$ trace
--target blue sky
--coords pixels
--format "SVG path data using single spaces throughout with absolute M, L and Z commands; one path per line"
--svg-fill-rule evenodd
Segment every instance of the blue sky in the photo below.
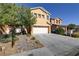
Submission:
M 62 25 L 66 25 L 71 23 L 79 25 L 79 4 L 75 4 L 71 3 L 73 4 L 64 3 L 66 4 L 62 3 L 24 3 L 20 5 L 23 5 L 21 6 L 33 8 L 34 7 L 38 7 L 39 6 L 44 8 L 51 13 L 51 18 L 53 18 L 58 17 L 62 19 L 63 21 Z

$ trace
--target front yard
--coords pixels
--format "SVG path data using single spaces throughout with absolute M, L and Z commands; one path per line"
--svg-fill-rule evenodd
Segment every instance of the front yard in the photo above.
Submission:
M 0 55 L 10 55 L 23 52 L 26 51 L 39 48 L 42 48 L 43 46 L 35 37 L 24 35 L 17 35 L 16 37 L 19 39 L 15 41 L 15 44 L 13 48 L 11 46 L 11 41 L 7 42 L 2 43 L 4 42 L 0 42 Z M 10 39 L 12 38 L 8 38 L 6 39 Z

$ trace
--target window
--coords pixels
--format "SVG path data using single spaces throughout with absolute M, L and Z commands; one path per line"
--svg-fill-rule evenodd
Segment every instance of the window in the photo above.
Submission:
M 59 25 L 61 23 L 59 19 Z
M 42 14 L 42 18 L 45 18 L 44 14 L 43 16 Z
M 47 19 L 49 19 L 49 16 L 47 16 Z
M 34 15 L 35 16 L 37 17 L 37 14 L 35 12 Z
M 38 14 L 38 17 L 41 18 L 41 14 Z
M 55 23 L 55 18 L 54 20 L 54 25 Z
M 57 25 L 59 22 L 57 19 L 56 21 Z

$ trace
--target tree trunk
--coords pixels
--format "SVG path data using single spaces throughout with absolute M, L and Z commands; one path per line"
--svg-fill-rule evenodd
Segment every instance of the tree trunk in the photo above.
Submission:
M 31 34 L 31 27 L 30 25 L 27 29 L 28 34 L 32 35 Z
M 23 33 L 22 29 L 23 31 L 23 26 L 21 24 L 21 35 L 23 34 L 22 31 Z
M 11 31 L 12 33 L 12 45 L 11 45 L 12 47 L 12 49 L 15 43 L 14 39 L 15 37 L 15 27 L 13 26 Z

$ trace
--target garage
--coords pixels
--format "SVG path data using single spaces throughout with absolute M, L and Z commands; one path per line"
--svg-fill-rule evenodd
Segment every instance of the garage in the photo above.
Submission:
M 48 27 L 33 27 L 32 32 L 33 30 L 33 34 L 47 34 L 48 32 Z

